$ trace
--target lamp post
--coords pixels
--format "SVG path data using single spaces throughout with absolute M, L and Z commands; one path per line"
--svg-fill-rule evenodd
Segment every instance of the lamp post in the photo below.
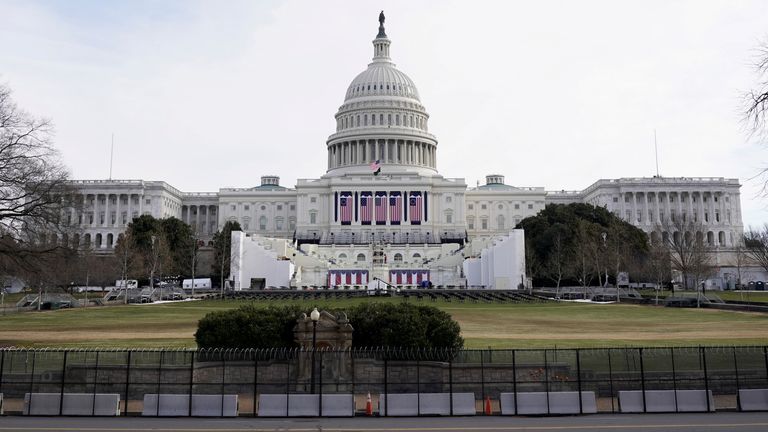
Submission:
M 320 314 L 316 306 L 310 314 L 310 318 L 313 324 L 312 350 L 311 361 L 311 393 L 314 394 L 315 392 L 315 361 L 316 341 L 316 337 L 317 323 L 319 320 Z

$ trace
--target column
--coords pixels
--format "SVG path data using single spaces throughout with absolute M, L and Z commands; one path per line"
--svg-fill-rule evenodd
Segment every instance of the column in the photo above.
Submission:
M 384 140 L 383 141 L 383 150 L 384 150 L 383 154 L 382 163 L 389 163 L 389 141 L 391 140 L 386 139 Z

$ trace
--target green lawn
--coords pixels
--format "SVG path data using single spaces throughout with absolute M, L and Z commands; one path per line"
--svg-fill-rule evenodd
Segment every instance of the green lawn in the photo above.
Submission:
M 758 302 L 768 303 L 768 291 L 707 291 L 707 293 L 716 295 L 717 296 L 724 300 L 733 301 Z M 652 299 L 656 297 L 656 290 L 638 290 L 643 296 Z M 658 293 L 660 299 L 673 295 L 670 290 L 663 290 Z M 688 295 L 695 295 L 695 291 L 681 291 L 677 290 L 674 294 L 679 295 L 684 292 Z
M 434 305 L 448 312 L 460 323 L 467 348 L 522 348 L 718 345 L 768 345 L 768 315 L 703 309 L 682 309 L 623 304 L 542 303 L 532 304 L 484 304 L 426 301 L 422 304 Z M 236 307 L 248 303 L 243 301 L 220 301 L 215 300 L 164 304 L 119 306 L 12 314 L 0 317 L 0 345 L 77 347 L 194 347 L 194 334 L 198 320 L 208 312 Z M 309 311 L 314 307 L 340 308 L 366 301 L 402 301 L 399 299 L 386 298 L 382 299 L 356 299 L 328 302 L 301 301 L 261 302 L 256 305 L 296 303 L 303 305 Z

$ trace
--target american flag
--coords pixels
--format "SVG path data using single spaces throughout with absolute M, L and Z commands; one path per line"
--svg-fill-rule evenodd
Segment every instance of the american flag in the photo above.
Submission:
M 389 198 L 390 216 L 390 220 L 391 224 L 396 225 L 400 225 L 400 217 L 402 210 L 402 197 L 397 192 L 393 192 Z
M 409 216 L 412 224 L 419 225 L 422 217 L 422 198 L 420 194 L 411 194 L 409 197 Z
M 347 225 L 351 224 L 353 207 L 353 202 L 351 194 L 342 194 L 340 198 L 340 203 L 341 223 Z
M 377 161 L 372 162 L 370 166 L 371 170 L 372 171 L 374 175 L 378 175 L 380 173 L 381 169 L 380 160 L 375 160 Z
M 376 192 L 375 203 L 376 225 L 382 225 L 386 224 L 387 208 L 387 198 L 385 192 Z
M 372 197 L 364 192 L 360 198 L 360 210 L 361 224 L 367 225 L 371 224 L 372 216 L 372 205 L 371 201 Z

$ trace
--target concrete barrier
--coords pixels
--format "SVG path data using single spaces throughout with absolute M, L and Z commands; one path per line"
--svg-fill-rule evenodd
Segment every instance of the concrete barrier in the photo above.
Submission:
M 742 411 L 768 411 L 768 389 L 743 389 L 738 392 L 739 410 Z
M 418 398 L 419 403 L 418 410 L 418 415 L 476 415 L 476 410 L 474 393 L 453 393 L 452 398 L 450 393 L 419 393 Z M 451 404 L 453 409 L 451 411 Z
M 4 394 L 0 393 L 0 415 L 2 415 L 4 414 L 3 399 L 3 395 Z
M 419 412 L 419 401 L 417 393 L 407 393 L 399 394 L 392 393 L 388 394 L 380 394 L 379 401 L 379 409 L 378 411 L 380 416 L 418 416 Z
M 642 391 L 618 391 L 620 412 L 625 413 L 639 413 L 692 412 L 715 412 L 714 400 L 711 391 L 699 390 L 646 390 L 644 395 Z M 709 400 L 709 408 L 707 405 L 707 397 Z
M 218 417 L 236 417 L 238 408 L 238 395 L 233 395 L 210 394 L 208 395 L 192 395 L 191 405 L 190 402 L 190 395 L 186 394 L 145 394 L 144 399 L 142 416 L 173 416 Z
M 119 404 L 120 400 L 120 394 L 80 393 L 64 393 L 62 398 L 62 393 L 26 393 L 24 397 L 24 402 L 23 415 L 56 415 L 79 416 L 118 416 L 120 412 Z
M 578 414 L 582 413 L 587 414 L 597 413 L 596 398 L 595 393 L 590 391 L 581 391 L 581 400 L 578 392 L 575 391 L 571 392 L 535 392 L 501 393 L 500 398 L 501 415 L 547 415 Z
M 259 394 L 258 416 L 269 417 L 316 417 L 321 416 L 320 409 L 320 395 L 316 394 Z M 324 394 L 322 397 L 322 416 L 327 417 L 335 417 L 354 416 L 354 396 L 351 394 Z

